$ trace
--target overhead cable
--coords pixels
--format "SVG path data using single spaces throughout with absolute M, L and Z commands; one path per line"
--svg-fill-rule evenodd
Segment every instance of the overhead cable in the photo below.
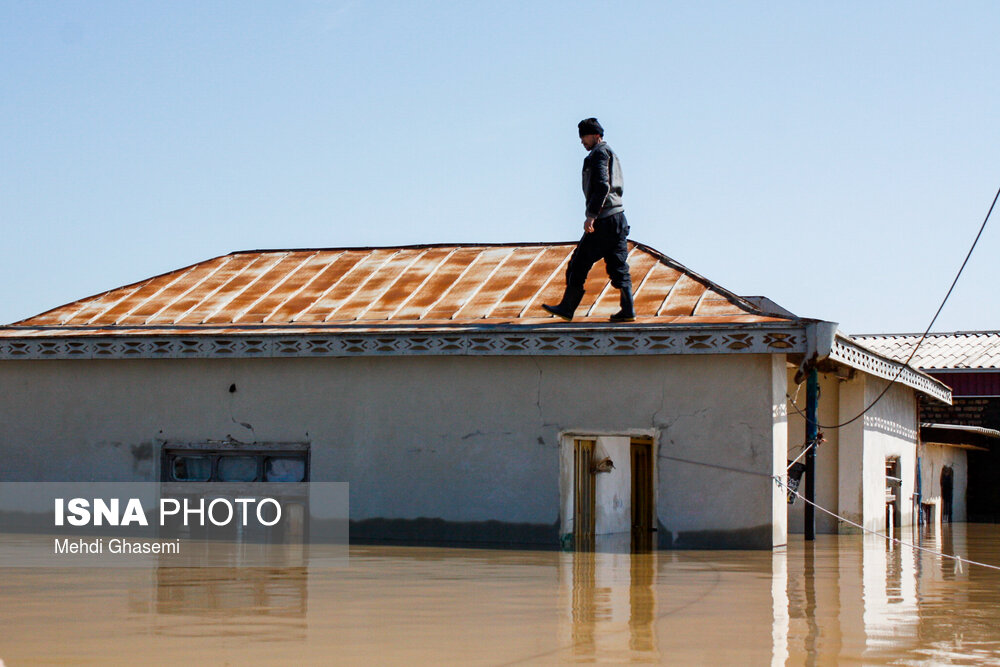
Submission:
M 900 366 L 895 375 L 874 400 L 857 415 L 850 419 L 841 423 L 833 425 L 825 425 L 814 422 L 797 406 L 791 396 L 786 391 L 786 396 L 795 411 L 806 419 L 808 423 L 814 423 L 820 429 L 837 429 L 850 424 L 862 417 L 880 401 L 907 368 L 931 330 L 952 293 L 984 231 L 1000 195 L 1000 187 L 997 192 L 975 238 L 937 311 L 905 362 Z

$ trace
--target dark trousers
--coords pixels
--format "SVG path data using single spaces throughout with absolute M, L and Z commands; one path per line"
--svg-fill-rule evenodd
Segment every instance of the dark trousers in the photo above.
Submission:
M 583 290 L 586 278 L 590 270 L 598 260 L 604 259 L 608 275 L 614 288 L 631 287 L 631 278 L 627 261 L 628 251 L 626 239 L 629 232 L 629 227 L 624 213 L 620 212 L 607 217 L 596 220 L 594 224 L 595 232 L 585 233 L 579 242 L 570 259 L 566 272 L 567 289 Z

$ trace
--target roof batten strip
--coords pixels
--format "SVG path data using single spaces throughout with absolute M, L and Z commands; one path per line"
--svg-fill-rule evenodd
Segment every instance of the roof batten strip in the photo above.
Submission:
M 522 317 L 527 310 L 531 307 L 534 302 L 560 272 L 564 270 L 564 267 L 568 264 L 571 254 L 567 254 L 538 289 L 527 302 L 518 315 L 518 317 Z
M 489 273 L 467 297 L 464 301 L 448 319 L 454 320 L 459 313 L 474 300 L 478 294 L 489 281 L 514 253 L 515 249 L 511 249 L 497 264 Z
M 272 263 L 265 268 L 255 277 L 250 280 L 244 287 L 234 294 L 226 301 L 222 303 L 212 312 L 203 318 L 203 322 L 208 321 L 216 316 L 258 282 L 269 272 L 291 253 L 283 253 L 276 258 Z M 248 265 L 235 276 L 234 278 L 245 273 L 249 270 L 250 266 Z M 235 319 L 232 318 L 229 320 L 234 323 Z
M 339 285 L 361 265 L 365 262 L 365 257 L 371 257 L 375 251 L 371 249 L 366 256 L 360 259 L 345 272 L 325 290 L 311 303 L 291 318 L 289 322 L 294 322 L 320 303 Z M 314 279 L 326 269 L 319 271 Z
M 199 265 L 194 265 L 187 270 L 177 275 L 174 279 L 170 281 L 155 292 L 132 307 L 128 312 L 124 313 L 114 321 L 116 325 L 149 302 L 161 294 L 167 289 L 180 281 L 196 269 Z M 87 324 L 93 323 L 97 316 L 88 321 Z M 110 308 L 101 313 L 110 311 Z
M 647 283 L 656 268 L 662 264 L 658 259 L 652 263 L 650 267 L 646 272 L 639 284 L 634 290 L 633 297 L 636 298 L 640 295 L 642 289 Z
M 687 274 L 680 272 L 677 278 L 671 286 L 656 312 L 654 316 L 660 316 L 662 312 L 669 302 L 670 299 L 673 295 L 678 285 L 683 279 L 687 277 Z
M 544 248 L 541 248 L 517 279 L 513 280 L 503 292 L 498 296 L 496 302 L 483 314 L 483 319 L 489 318 L 493 312 L 503 301 L 510 292 L 525 275 L 528 275 L 531 269 L 544 253 Z
M 399 275 L 384 288 L 378 296 L 370 300 L 369 304 L 356 315 L 353 319 L 358 320 L 375 306 L 405 275 L 407 271 L 427 253 L 429 249 L 423 249 L 404 267 L 400 270 Z
M 340 251 L 324 266 L 320 267 L 307 281 L 290 295 L 278 304 L 262 321 L 263 324 L 267 322 L 288 303 L 306 289 L 347 252 L 345 251 Z M 314 257 L 320 255 L 318 250 Z M 294 321 L 293 317 L 290 321 Z M 302 314 L 300 312 L 297 316 Z
M 697 311 L 705 297 L 712 290 L 707 287 L 698 298 L 692 309 L 691 314 L 693 316 L 697 314 Z
M 72 302 L 63 306 L 52 309 L 26 319 L 32 320 L 43 317 L 48 313 L 60 310 L 62 307 L 76 305 L 78 306 L 71 314 L 58 320 L 59 325 L 66 326 L 68 322 L 76 317 L 88 307 L 92 305 L 103 297 L 107 296 L 123 287 L 107 290 L 91 297 L 86 297 L 78 301 Z M 99 314 L 103 314 L 116 305 L 152 282 L 156 277 L 141 281 L 132 287 L 134 288 Z M 94 320 L 91 318 L 84 324 L 89 324 Z
M 85 324 L 89 324 L 99 317 L 105 314 L 147 285 L 153 282 L 153 279 L 149 279 L 136 286 L 96 315 L 88 320 Z M 92 304 L 101 297 L 109 294 L 116 290 L 112 289 L 99 295 L 93 299 L 88 299 L 83 301 L 78 309 L 72 313 L 72 315 L 63 319 L 59 324 L 65 324 L 73 319 L 86 309 L 87 306 Z
M 186 290 L 164 306 L 154 314 L 146 318 L 147 323 L 153 321 L 164 312 L 212 277 L 226 265 L 231 260 L 232 255 L 223 257 L 221 262 L 209 272 L 204 277 L 193 284 Z
M 318 255 L 318 251 L 308 256 L 291 271 L 286 273 L 284 277 L 277 282 L 267 291 L 252 303 L 234 316 L 232 321 L 236 322 L 241 319 L 259 303 L 273 293 L 293 276 L 304 266 L 311 260 Z M 293 253 L 289 253 L 286 257 L 291 255 Z
M 386 320 L 391 320 L 420 292 L 436 274 L 443 265 L 458 251 L 457 247 L 449 251 L 433 270 L 429 272 L 427 276 L 418 287 L 411 291 L 410 295 L 404 299 L 396 309 L 386 317 Z
M 349 294 L 344 297 L 326 316 L 322 322 L 328 322 L 333 316 L 337 312 L 371 281 L 385 265 L 402 251 L 398 250 L 391 254 L 380 264 Z
M 422 319 L 434 309 L 451 291 L 464 277 L 480 259 L 483 253 L 479 251 L 473 259 L 448 287 L 442 291 L 441 295 L 432 304 L 431 303 L 417 319 Z
M 264 256 L 257 256 L 250 261 L 244 268 L 217 286 L 206 295 L 192 305 L 182 314 L 175 318 L 174 322 L 181 322 L 190 314 L 203 304 L 213 297 L 240 275 L 242 274 L 242 271 L 259 261 Z M 229 257 L 235 257 L 231 255 Z

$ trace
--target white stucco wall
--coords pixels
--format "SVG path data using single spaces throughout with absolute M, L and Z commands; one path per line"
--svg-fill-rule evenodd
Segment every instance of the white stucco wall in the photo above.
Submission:
M 856 373 L 852 379 L 841 383 L 838 393 L 839 406 L 836 424 L 846 424 L 838 429 L 839 443 L 838 508 L 838 514 L 857 524 L 865 525 L 865 497 L 872 494 L 880 495 L 884 486 L 884 472 L 880 473 L 878 467 L 865 466 L 865 425 L 863 419 L 854 419 L 867 408 L 866 395 L 866 374 Z M 861 532 L 847 524 L 837 527 L 840 532 Z M 871 493 L 866 494 L 866 489 L 872 489 Z
M 914 389 L 896 383 L 883 398 L 863 417 L 837 428 L 821 428 L 825 441 L 817 451 L 816 467 L 817 473 L 816 504 L 871 530 L 885 530 L 885 458 L 896 456 L 900 457 L 900 472 L 903 480 L 901 498 L 902 526 L 913 522 L 912 498 L 915 487 L 917 418 Z M 819 422 L 824 425 L 839 425 L 852 420 L 874 401 L 888 381 L 857 371 L 849 379 L 846 372 L 841 376 L 830 373 L 819 373 Z M 788 460 L 795 459 L 805 439 L 805 419 L 790 409 L 789 425 Z M 821 511 L 815 511 L 817 533 L 859 532 L 854 528 Z M 804 502 L 797 500 L 789 509 L 789 532 L 802 533 L 804 528 Z M 805 410 L 805 383 L 803 383 L 796 400 L 800 410 Z M 790 392 L 794 397 L 795 387 L 791 379 L 795 369 L 788 368 Z M 804 493 L 804 482 L 799 491 Z
M 769 477 L 784 458 L 783 424 L 784 358 L 778 354 L 607 357 L 406 357 L 319 359 L 21 361 L 0 363 L 0 448 L 4 455 L 0 480 L 157 480 L 160 443 L 234 439 L 246 442 L 311 442 L 311 476 L 316 481 L 350 481 L 352 520 L 433 518 L 451 522 L 497 521 L 558 527 L 560 516 L 560 433 L 628 434 L 637 430 L 655 434 L 657 445 L 657 516 L 673 543 L 765 546 L 763 542 L 784 541 L 784 512 L 775 520 L 775 488 Z
M 786 480 L 789 424 L 789 413 L 787 399 L 789 384 L 786 371 L 786 358 L 782 355 L 776 355 L 771 358 L 771 388 L 772 422 L 771 436 L 774 443 L 771 465 L 773 475 Z M 772 514 L 774 518 L 772 534 L 772 540 L 775 545 L 787 544 L 788 518 L 787 493 L 785 489 L 780 489 L 772 498 Z
M 893 385 L 885 395 L 864 417 L 864 488 L 873 491 L 864 495 L 864 526 L 870 530 L 885 530 L 885 460 L 889 457 L 899 457 L 902 482 L 900 494 L 901 525 L 908 526 L 914 522 L 913 509 L 916 469 L 917 410 L 914 390 L 898 383 Z M 868 375 L 865 379 L 865 406 L 870 405 L 884 389 L 888 381 Z M 877 491 L 881 486 L 883 493 Z
M 676 357 L 677 361 L 691 368 L 680 383 L 664 382 L 657 421 L 660 426 L 657 463 L 657 513 L 663 530 L 668 531 L 674 541 L 714 540 L 716 536 L 743 526 L 744 531 L 756 526 L 774 531 L 773 543 L 784 544 L 786 532 L 784 508 L 775 514 L 775 495 L 784 496 L 771 479 L 772 475 L 784 472 L 784 465 L 776 459 L 774 447 L 781 451 L 787 446 L 776 423 L 784 424 L 784 359 L 779 355 L 772 357 L 749 355 L 738 360 L 728 357 L 715 357 L 712 363 L 697 369 L 695 357 Z M 766 516 L 767 524 L 759 523 Z

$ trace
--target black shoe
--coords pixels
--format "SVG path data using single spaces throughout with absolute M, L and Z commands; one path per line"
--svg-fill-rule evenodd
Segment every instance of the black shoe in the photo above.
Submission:
M 584 290 L 567 287 L 560 303 L 554 306 L 546 304 L 542 304 L 542 308 L 553 315 L 568 321 L 572 320 L 575 310 L 579 305 L 584 294 Z
M 634 310 L 633 300 L 631 286 L 621 287 L 620 296 L 620 302 L 621 310 L 609 317 L 611 322 L 634 322 L 636 318 Z
M 563 308 L 563 304 L 559 304 L 554 306 L 545 304 L 542 304 L 542 308 L 553 315 L 554 315 L 567 321 L 572 321 L 574 313 L 574 311 L 570 311 Z

